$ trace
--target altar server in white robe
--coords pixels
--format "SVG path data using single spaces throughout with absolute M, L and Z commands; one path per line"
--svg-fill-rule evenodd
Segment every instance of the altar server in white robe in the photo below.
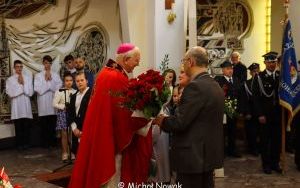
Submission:
M 6 94 L 10 97 L 11 101 L 11 119 L 14 121 L 16 138 L 16 142 L 18 149 L 26 149 L 29 147 L 30 131 L 30 119 L 32 119 L 32 111 L 31 107 L 30 98 L 33 94 L 33 87 L 32 76 L 23 74 L 23 63 L 19 60 L 14 60 L 14 67 L 15 73 L 6 80 Z
M 52 104 L 53 98 L 56 91 L 62 86 L 62 82 L 58 74 L 52 71 L 51 72 L 52 59 L 49 55 L 45 55 L 43 59 L 44 70 L 37 74 L 36 74 L 34 82 L 34 89 L 37 93 L 38 113 L 40 127 L 41 125 L 42 135 L 43 147 L 48 148 L 57 144 L 55 126 L 56 128 L 56 115 L 55 110 Z

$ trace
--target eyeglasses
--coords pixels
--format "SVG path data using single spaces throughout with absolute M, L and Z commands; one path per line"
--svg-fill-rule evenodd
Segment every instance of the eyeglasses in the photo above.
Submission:
M 182 60 L 181 58 L 181 63 L 183 64 L 191 58 L 183 58 Z

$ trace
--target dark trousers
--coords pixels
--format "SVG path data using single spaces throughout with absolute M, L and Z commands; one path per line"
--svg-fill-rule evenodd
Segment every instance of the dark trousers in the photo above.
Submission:
M 260 138 L 261 152 L 262 162 L 263 168 L 268 167 L 276 167 L 279 165 L 281 146 L 281 130 L 280 121 L 275 121 L 276 117 L 267 116 L 266 119 L 267 119 L 267 123 L 265 124 L 261 124 L 260 127 Z
M 18 119 L 15 119 L 14 121 L 15 129 L 16 139 L 16 143 L 17 147 L 25 147 L 29 145 L 30 141 L 30 119 L 26 118 L 22 118 Z
M 39 119 L 42 135 L 41 133 L 42 139 L 43 148 L 44 147 L 48 148 L 51 146 L 55 146 L 57 145 L 56 132 L 55 127 L 56 129 L 56 115 L 51 115 L 47 116 L 40 116 Z
M 225 146 L 225 147 L 227 151 L 228 155 L 232 155 L 236 153 L 237 152 L 236 147 L 236 119 L 234 118 L 229 118 L 227 115 L 227 122 L 224 126 L 225 143 L 224 141 L 225 144 L 227 143 L 227 148 L 226 145 Z M 227 138 L 227 142 L 226 141 L 226 136 Z
M 77 153 L 78 148 L 79 146 L 78 137 L 76 137 L 72 132 L 72 141 L 71 152 L 76 155 Z
M 295 163 L 298 168 L 300 168 L 300 125 L 299 127 L 300 123 L 300 113 L 297 113 L 293 120 L 293 125 L 295 129 Z
M 246 120 L 245 123 L 245 127 L 246 135 L 248 146 L 248 150 L 250 153 L 254 153 L 258 152 L 258 140 L 257 142 L 259 131 L 259 123 L 257 119 L 257 117 L 253 117 L 249 120 Z
M 181 184 L 183 188 L 213 188 L 214 186 L 213 171 L 209 171 L 207 172 L 206 172 L 194 174 L 178 173 L 177 176 L 177 180 L 179 184 L 180 186 Z

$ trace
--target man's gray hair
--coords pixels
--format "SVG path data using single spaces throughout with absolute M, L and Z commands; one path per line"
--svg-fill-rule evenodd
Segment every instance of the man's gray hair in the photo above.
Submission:
M 233 53 L 232 51 L 231 57 L 235 55 L 236 56 L 239 58 L 241 57 L 239 52 L 238 51 L 234 51 Z
M 202 47 L 198 46 L 196 46 L 188 50 L 187 55 L 189 57 L 193 58 L 195 61 L 197 66 L 203 67 L 207 67 L 209 64 L 208 53 L 206 49 Z

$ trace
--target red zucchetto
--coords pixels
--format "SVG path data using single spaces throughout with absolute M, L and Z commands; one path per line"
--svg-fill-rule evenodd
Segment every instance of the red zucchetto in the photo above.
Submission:
M 128 43 L 124 43 L 120 45 L 119 46 L 117 50 L 117 54 L 121 54 L 126 53 L 134 49 L 136 47 L 132 44 Z

